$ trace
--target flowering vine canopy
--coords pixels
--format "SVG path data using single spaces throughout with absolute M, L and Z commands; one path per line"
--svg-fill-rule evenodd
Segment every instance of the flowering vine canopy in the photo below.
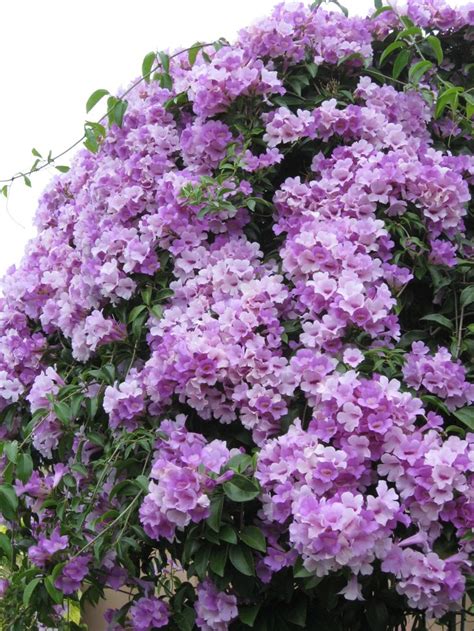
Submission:
M 472 589 L 474 418 L 474 270 L 470 192 L 474 171 L 472 155 L 474 4 L 455 10 L 435 0 L 410 0 L 406 6 L 379 3 L 369 18 L 349 18 L 336 7 L 278 4 L 271 16 L 242 31 L 235 43 L 197 44 L 177 54 L 149 53 L 143 63 L 143 77 L 121 96 L 108 96 L 109 124 L 86 122 L 85 144 L 67 173 L 58 174 L 42 196 L 36 216 L 37 236 L 29 243 L 22 262 L 5 276 L 0 306 L 1 508 L 1 613 L 3 629 L 81 629 L 77 604 L 98 603 L 107 587 L 126 593 L 123 608 L 106 612 L 109 629 L 203 631 L 396 630 L 411 620 L 415 629 L 468 605 L 464 595 Z M 100 89 L 89 98 L 88 110 L 109 93 Z

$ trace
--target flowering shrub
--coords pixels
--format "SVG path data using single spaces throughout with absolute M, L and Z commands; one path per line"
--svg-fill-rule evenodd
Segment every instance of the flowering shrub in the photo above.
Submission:
M 82 628 L 70 615 L 76 604 L 97 603 L 108 587 L 129 593 L 129 602 L 106 615 L 110 629 L 205 631 L 328 629 L 336 631 L 396 630 L 412 618 L 417 629 L 460 608 L 472 585 L 474 421 L 474 274 L 470 185 L 474 183 L 472 67 L 467 53 L 474 37 L 474 5 L 455 10 L 435 0 L 409 0 L 407 7 L 380 6 L 367 18 L 352 18 L 314 5 L 278 5 L 271 16 L 242 31 L 235 44 L 197 45 L 177 55 L 151 54 L 144 59 L 144 76 L 126 96 L 109 97 L 109 126 L 87 123 L 86 148 L 78 153 L 69 172 L 56 176 L 41 198 L 36 218 L 37 232 L 20 265 L 5 276 L 0 304 L 1 514 L 0 553 L 8 570 L 0 581 L 4 629 Z M 101 90 L 90 97 L 90 108 L 106 92 Z

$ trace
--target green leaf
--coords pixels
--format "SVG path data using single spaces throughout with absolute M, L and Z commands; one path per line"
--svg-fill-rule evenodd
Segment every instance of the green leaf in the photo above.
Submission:
M 262 532 L 259 528 L 255 526 L 249 525 L 244 528 L 239 534 L 240 539 L 247 545 L 252 548 L 261 552 L 266 553 L 266 541 L 264 536 Z
M 150 83 L 150 73 L 151 75 L 153 65 L 156 59 L 156 54 L 154 51 L 147 54 L 144 58 L 142 64 L 142 77 L 145 79 L 146 83 Z
M 196 44 L 191 47 L 188 52 L 188 60 L 191 67 L 193 66 L 196 60 L 198 54 L 202 47 L 202 45 L 200 42 L 196 42 Z
M 15 492 L 13 488 L 10 484 L 2 484 L 0 487 L 0 511 L 8 521 L 14 521 L 17 516 L 18 503 L 18 499 Z
M 446 317 L 440 314 L 430 314 L 421 318 L 421 320 L 431 321 L 449 329 L 453 329 L 453 323 Z
M 409 72 L 409 81 L 414 84 L 418 83 L 422 76 L 429 70 L 433 67 L 433 63 L 427 60 L 423 60 L 410 67 Z
M 86 103 L 86 111 L 87 113 L 105 96 L 109 94 L 109 91 L 105 89 L 98 89 L 91 94 Z
M 206 573 L 210 557 L 211 549 L 210 545 L 205 545 L 197 550 L 197 551 L 194 555 L 193 561 L 193 565 L 199 579 L 202 581 Z
M 161 76 L 160 81 L 160 86 L 163 88 L 171 90 L 173 84 L 171 75 L 167 73 L 163 73 Z
M 194 627 L 195 615 L 195 610 L 189 607 L 184 607 L 181 611 L 174 614 L 172 619 L 177 623 L 177 628 L 181 631 L 192 631 Z
M 39 585 L 42 580 L 42 578 L 40 577 L 36 577 L 28 583 L 23 592 L 23 606 L 28 607 L 32 595 L 37 586 Z
M 439 39 L 435 35 L 430 35 L 425 40 L 432 50 L 437 61 L 439 66 L 443 61 L 443 52 L 441 43 Z
M 8 198 L 8 185 L 6 184 L 2 187 L 1 192 L 5 198 Z
M 220 540 L 233 544 L 237 544 L 238 538 L 235 529 L 229 524 L 224 524 L 219 532 L 219 536 Z
M 99 397 L 96 396 L 91 398 L 86 399 L 85 405 L 87 413 L 90 419 L 93 420 L 98 410 L 99 404 Z M 104 446 L 104 439 L 99 434 L 101 443 L 94 443 L 99 445 Z M 93 437 L 89 436 L 90 439 L 94 442 Z
M 144 475 L 139 475 L 135 480 L 140 489 L 145 493 L 148 493 L 149 489 L 149 478 Z
M 377 17 L 382 13 L 388 11 L 393 11 L 393 8 L 390 6 L 380 6 L 371 14 L 370 18 L 373 19 L 374 19 Z
M 470 285 L 472 286 L 467 287 L 461 292 L 460 299 L 460 303 L 462 307 L 466 307 L 474 302 L 474 285 Z
M 331 3 L 336 5 L 341 11 L 346 18 L 350 15 L 349 14 L 348 9 L 337 0 L 330 0 Z
M 411 51 L 406 49 L 400 51 L 395 60 L 392 73 L 392 78 L 397 79 L 398 78 L 408 63 L 411 56 Z
M 18 443 L 15 439 L 14 441 L 6 443 L 5 444 L 3 450 L 7 457 L 9 461 L 13 463 L 14 464 L 16 464 L 17 460 L 18 452 Z
M 42 158 L 42 156 L 36 148 L 33 148 L 32 151 L 32 155 L 39 158 Z
M 56 165 L 55 167 L 59 172 L 63 173 L 67 173 L 70 169 L 70 167 L 65 165 Z
M 248 468 L 252 467 L 253 461 L 251 456 L 247 454 L 238 454 L 230 459 L 227 464 L 227 468 L 231 469 L 239 473 L 244 473 Z
M 422 35 L 422 30 L 418 27 L 413 25 L 406 28 L 397 34 L 397 38 L 395 39 L 402 39 L 415 36 L 418 35 Z
M 240 546 L 232 546 L 229 551 L 229 558 L 233 566 L 242 574 L 246 576 L 255 576 L 255 569 L 253 556 L 251 552 L 248 548 Z
M 406 43 L 403 41 L 395 41 L 385 48 L 380 57 L 379 63 L 379 67 L 382 67 L 384 63 L 390 54 L 396 50 L 406 47 Z
M 227 560 L 228 554 L 228 546 L 214 547 L 211 553 L 209 562 L 209 566 L 214 573 L 223 578 L 225 572 L 225 568 Z
M 439 118 L 443 113 L 447 106 L 449 105 L 454 112 L 457 108 L 459 98 L 459 94 L 463 92 L 463 88 L 459 87 L 451 87 L 444 91 L 439 95 L 436 103 L 435 112 L 435 119 Z
M 224 484 L 223 487 L 225 493 L 229 499 L 235 502 L 247 502 L 256 498 L 260 494 L 260 489 L 257 482 L 249 479 L 242 475 L 235 473 L 232 479 Z
M 118 127 L 122 127 L 124 115 L 126 111 L 129 103 L 125 100 L 118 100 L 115 105 L 113 115 L 113 120 L 117 125 Z
M 305 596 L 301 594 L 299 597 L 297 596 L 286 610 L 284 615 L 286 620 L 290 622 L 299 627 L 306 628 L 307 608 L 307 600 Z
M 159 290 L 155 296 L 155 301 L 159 302 L 163 301 L 173 296 L 175 292 L 171 289 L 167 288 Z
M 457 410 L 452 413 L 456 418 L 467 426 L 474 431 L 474 406 L 469 406 Z
M 0 533 L 0 549 L 11 564 L 13 558 L 13 547 L 9 538 L 5 533 Z
M 16 469 L 16 474 L 17 478 L 24 483 L 28 481 L 33 471 L 33 461 L 29 453 L 24 453 L 19 456 Z
M 30 178 L 26 175 L 23 175 L 23 178 L 25 185 L 31 188 L 31 182 Z
M 224 501 L 224 495 L 219 495 L 212 498 L 210 509 L 210 514 L 206 521 L 208 525 L 214 532 L 218 533 L 220 530 L 222 512 Z
M 261 607 L 261 603 L 258 604 L 239 607 L 239 618 L 242 623 L 250 627 L 253 627 L 257 616 L 259 612 Z
M 299 556 L 294 566 L 293 571 L 294 578 L 307 578 L 312 577 L 314 576 L 314 572 L 310 572 L 304 567 L 302 558 L 300 557 Z
M 163 69 L 165 73 L 169 73 L 170 61 L 170 56 L 163 52 L 159 52 L 158 55 Z
M 366 614 L 367 619 L 369 626 L 372 631 L 384 631 L 386 630 L 389 617 L 387 607 L 384 602 L 372 600 L 367 603 Z
M 68 425 L 71 419 L 71 411 L 68 405 L 60 401 L 58 401 L 53 404 L 53 409 L 56 416 L 63 424 Z
M 137 306 L 132 309 L 128 317 L 128 323 L 132 323 L 141 313 L 147 309 L 146 305 L 142 304 Z
M 63 600 L 63 596 L 61 592 L 54 585 L 52 576 L 47 576 L 44 580 L 44 585 L 49 595 L 53 601 L 57 604 L 61 604 Z

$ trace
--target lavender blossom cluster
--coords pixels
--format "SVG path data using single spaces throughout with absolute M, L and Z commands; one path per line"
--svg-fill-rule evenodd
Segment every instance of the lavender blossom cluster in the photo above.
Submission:
M 443 143 L 443 119 L 433 126 L 433 106 L 417 91 L 379 83 L 359 64 L 371 65 L 375 47 L 398 23 L 397 11 L 385 11 L 375 18 L 347 18 L 339 13 L 294 3 L 277 5 L 271 16 L 242 31 L 234 45 L 200 50 L 192 63 L 185 54 L 170 59 L 171 88 L 151 80 L 130 93 L 122 127 L 112 124 L 97 154 L 80 150 L 69 173 L 56 176 L 42 197 L 36 216 L 37 235 L 29 244 L 22 262 L 3 278 L 0 305 L 0 408 L 15 411 L 0 429 L 3 441 L 13 439 L 34 413 L 40 416 L 30 433 L 35 466 L 28 480 L 14 479 L 15 495 L 32 516 L 28 560 L 42 572 L 63 561 L 53 586 L 71 596 L 100 571 L 102 585 L 131 587 L 139 592 L 123 627 L 109 611 L 110 629 L 146 630 L 166 626 L 173 612 L 169 601 L 119 563 L 111 544 L 105 558 L 88 546 L 114 518 L 100 522 L 100 515 L 119 509 L 112 487 L 123 479 L 123 469 L 112 467 L 96 486 L 94 463 L 105 447 L 87 433 L 94 429 L 83 420 L 86 399 L 99 395 L 112 450 L 126 436 L 151 426 L 155 435 L 144 471 L 148 489 L 137 503 L 136 527 L 158 545 L 176 542 L 190 527 L 210 519 L 212 497 L 233 480 L 232 458 L 246 452 L 254 455 L 259 507 L 252 521 L 265 534 L 266 552 L 255 553 L 257 578 L 265 585 L 300 559 L 307 574 L 321 578 L 339 573 L 347 579 L 340 595 L 351 601 L 363 600 L 362 583 L 377 570 L 388 576 L 408 607 L 438 617 L 459 607 L 472 566 L 474 511 L 474 433 L 448 434 L 446 415 L 474 404 L 468 362 L 450 348 L 417 339 L 402 350 L 399 296 L 415 279 L 414 269 L 395 256 L 398 244 L 388 226 L 416 214 L 424 232 L 426 263 L 450 271 L 474 252 L 465 237 L 465 222 L 474 172 L 472 155 L 452 152 Z M 85 398 L 67 426 L 55 400 L 72 382 L 59 353 L 69 348 L 71 366 L 97 369 L 110 350 L 125 348 L 131 330 L 119 312 L 147 287 L 160 290 L 155 279 L 166 269 L 165 252 L 173 273 L 161 311 L 150 310 L 142 346 L 108 384 L 85 376 L 81 383 Z M 329 95 L 318 104 L 292 108 L 279 100 L 290 91 L 282 70 L 309 60 L 321 68 L 347 67 L 354 85 L 350 103 Z M 209 576 L 196 587 L 195 624 L 204 631 L 224 631 L 238 618 L 241 600 L 231 584 L 218 587 Z M 474 25 L 474 5 L 454 10 L 435 0 L 409 1 L 403 11 L 417 26 L 454 34 Z M 226 210 L 201 213 L 205 205 L 182 193 L 221 173 L 223 164 L 234 164 L 223 184 Z M 58 519 L 45 501 L 59 496 L 78 501 L 73 510 L 84 513 L 84 543 Z M 266 191 L 272 207 L 265 231 L 255 237 L 254 206 L 268 182 L 276 183 Z M 380 349 L 401 350 L 402 366 L 394 377 L 383 363 L 368 370 L 369 358 Z M 305 170 L 287 171 L 289 153 L 299 146 L 312 148 Z M 231 121 L 250 102 L 251 129 Z M 442 555 L 438 544 L 449 529 L 451 549 Z M 235 426 L 248 436 L 251 444 L 235 442 Z M 174 110 L 168 103 L 182 94 L 184 105 Z M 441 403 L 438 411 L 429 406 L 434 398 Z

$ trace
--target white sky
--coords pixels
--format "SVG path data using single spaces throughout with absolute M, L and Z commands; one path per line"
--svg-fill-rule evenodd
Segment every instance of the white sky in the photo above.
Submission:
M 2 33 L 0 39 L 0 59 L 3 97 L 0 102 L 0 179 L 8 178 L 19 171 L 28 171 L 34 159 L 30 151 L 34 147 L 46 156 L 51 149 L 54 155 L 71 144 L 82 135 L 86 100 L 95 89 L 105 88 L 112 92 L 139 75 L 143 56 L 152 50 L 190 46 L 196 41 L 213 41 L 221 36 L 232 39 L 240 28 L 269 13 L 278 0 L 175 0 L 171 2 L 160 0 L 4 0 L 1 9 Z M 2 196 L 0 200 L 0 276 L 11 264 L 20 261 L 26 241 L 34 235 L 32 220 L 40 194 L 55 171 L 52 167 L 32 176 L 32 189 L 27 188 L 20 179 L 13 185 L 8 204 Z M 352 13 L 366 14 L 373 5 L 372 0 L 347 0 L 346 4 Z M 104 111 L 98 106 L 89 115 L 90 120 L 97 120 Z

